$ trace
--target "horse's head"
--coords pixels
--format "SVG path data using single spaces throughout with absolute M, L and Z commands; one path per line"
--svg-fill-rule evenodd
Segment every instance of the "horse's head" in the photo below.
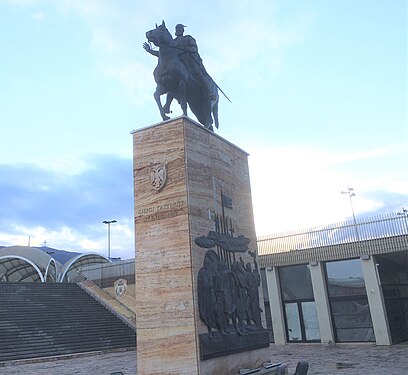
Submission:
M 156 23 L 156 28 L 152 30 L 146 32 L 146 38 L 147 38 L 149 42 L 153 43 L 155 46 L 159 47 L 163 45 L 167 45 L 171 43 L 173 39 L 170 33 L 167 29 L 163 20 L 161 24 L 158 27 Z

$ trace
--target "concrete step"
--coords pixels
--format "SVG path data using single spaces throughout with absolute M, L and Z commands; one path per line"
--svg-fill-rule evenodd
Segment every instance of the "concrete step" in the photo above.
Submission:
M 0 361 L 23 359 L 106 350 L 136 348 L 136 337 L 135 332 L 75 284 L 49 283 L 0 283 Z

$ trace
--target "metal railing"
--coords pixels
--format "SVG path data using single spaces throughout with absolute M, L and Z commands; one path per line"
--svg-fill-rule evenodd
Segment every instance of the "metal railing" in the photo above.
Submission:
M 257 237 L 258 250 L 258 254 L 262 255 L 285 252 L 295 250 L 300 250 L 360 241 L 384 238 L 408 234 L 408 215 L 405 211 L 403 214 L 399 213 L 391 213 L 373 217 L 347 221 L 295 231 Z
M 103 289 L 109 288 L 113 288 L 115 280 L 122 278 L 127 280 L 128 285 L 135 285 L 135 266 L 134 259 L 130 259 L 128 260 L 123 260 L 114 262 L 82 267 L 81 271 L 81 275 Z M 127 293 L 134 297 L 134 289 L 129 289 Z

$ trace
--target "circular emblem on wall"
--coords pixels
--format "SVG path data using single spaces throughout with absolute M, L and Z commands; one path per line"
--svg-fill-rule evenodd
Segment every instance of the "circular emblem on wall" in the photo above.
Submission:
M 125 279 L 117 279 L 119 280 L 115 281 L 114 286 L 115 293 L 117 297 L 121 298 L 125 296 L 127 291 L 127 280 Z
M 151 168 L 150 177 L 150 182 L 152 187 L 155 191 L 159 191 L 165 186 L 167 179 L 167 163 L 160 163 L 162 164 L 157 164 Z

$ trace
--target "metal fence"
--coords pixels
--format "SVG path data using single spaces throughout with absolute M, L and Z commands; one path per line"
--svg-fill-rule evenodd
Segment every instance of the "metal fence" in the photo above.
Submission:
M 391 213 L 379 216 L 359 219 L 337 223 L 296 231 L 258 237 L 257 239 L 258 249 L 258 254 L 262 255 L 285 252 L 293 250 L 300 250 L 360 241 L 384 238 L 408 234 L 408 214 L 405 212 L 401 213 Z

